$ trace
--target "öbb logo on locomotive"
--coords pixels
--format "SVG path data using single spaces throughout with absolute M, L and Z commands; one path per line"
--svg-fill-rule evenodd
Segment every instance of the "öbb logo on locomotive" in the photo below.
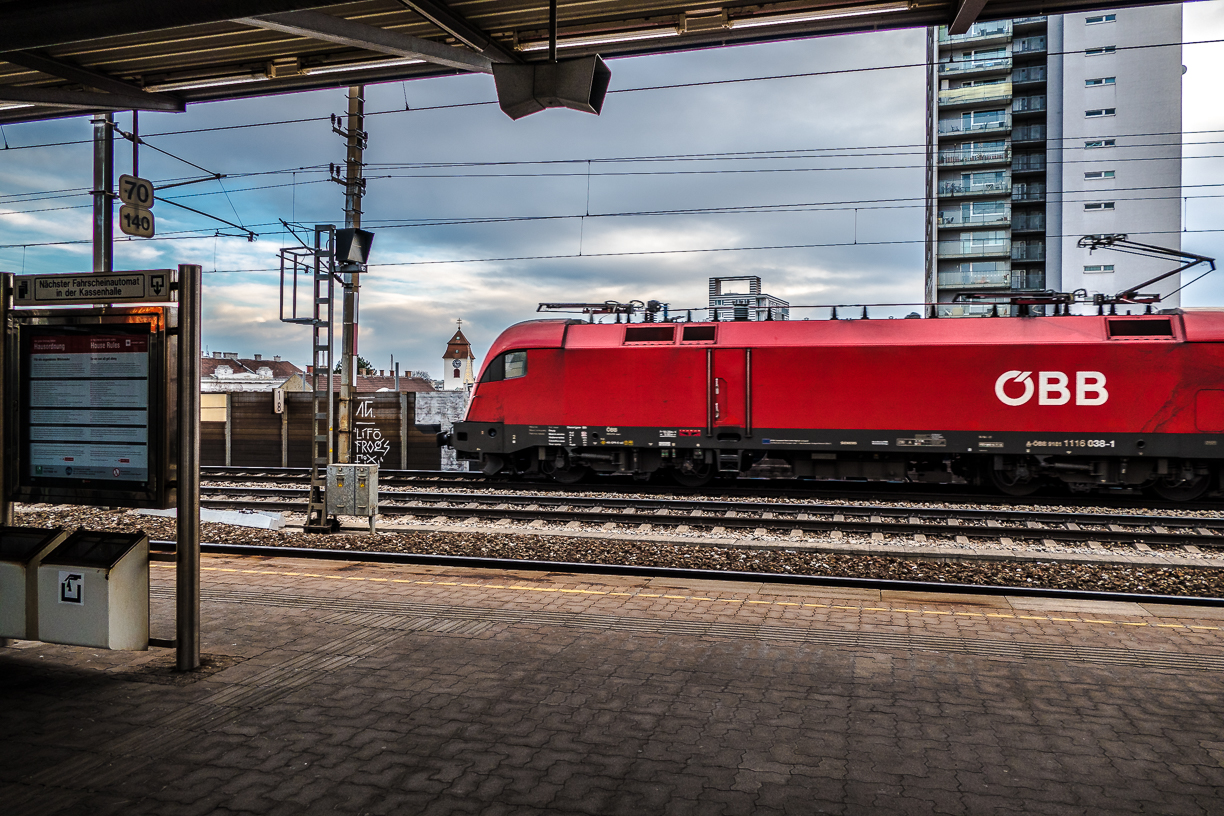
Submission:
M 1070 403 L 1072 397 L 1069 374 L 1059 371 L 1038 371 L 1035 384 L 1032 371 L 1011 370 L 1003 373 L 996 379 L 994 388 L 997 398 L 1007 406 L 1019 406 L 1028 403 L 1036 393 L 1039 405 L 1064 405 Z M 1085 406 L 1103 405 L 1109 398 L 1105 374 L 1095 371 L 1075 371 L 1074 404 Z M 1007 387 L 1010 382 L 1023 388 L 1018 396 L 1009 395 Z

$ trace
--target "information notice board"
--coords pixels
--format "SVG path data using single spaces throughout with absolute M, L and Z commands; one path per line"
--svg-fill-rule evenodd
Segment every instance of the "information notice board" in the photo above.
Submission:
M 146 482 L 149 478 L 149 337 L 118 334 L 40 334 L 32 337 L 29 358 L 29 476 Z
M 13 488 L 10 498 L 28 502 L 56 502 L 135 507 L 174 507 L 174 447 L 177 419 L 174 401 L 169 398 L 177 390 L 177 310 L 172 307 L 146 306 L 87 309 L 13 311 L 17 340 L 8 370 L 12 392 L 19 394 L 17 421 L 10 427 L 10 450 L 17 454 L 6 464 Z

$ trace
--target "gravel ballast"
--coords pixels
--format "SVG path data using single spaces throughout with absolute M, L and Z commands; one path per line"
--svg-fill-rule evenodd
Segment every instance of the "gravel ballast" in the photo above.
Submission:
M 402 531 L 367 534 L 308 535 L 295 528 L 273 531 L 203 523 L 202 541 L 218 543 L 422 554 L 583 563 L 900 580 L 1224 598 L 1224 569 L 1203 567 L 987 561 L 913 558 L 708 545 L 488 532 Z M 144 530 L 152 539 L 175 540 L 175 520 L 115 510 L 41 505 L 17 506 L 16 523 L 24 526 L 133 531 Z

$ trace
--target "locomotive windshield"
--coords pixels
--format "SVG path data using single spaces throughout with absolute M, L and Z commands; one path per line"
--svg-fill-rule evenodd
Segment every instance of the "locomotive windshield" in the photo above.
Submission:
M 527 373 L 527 351 L 513 351 L 504 353 L 491 361 L 485 371 L 481 379 L 482 383 L 499 381 L 524 377 Z

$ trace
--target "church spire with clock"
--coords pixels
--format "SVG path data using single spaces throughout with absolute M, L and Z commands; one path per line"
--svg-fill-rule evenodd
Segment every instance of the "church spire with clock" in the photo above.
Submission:
M 471 350 L 471 345 L 464 335 L 461 329 L 462 321 L 458 320 L 458 328 L 448 343 L 443 358 L 443 369 L 444 390 L 459 390 L 470 391 L 471 387 L 475 381 L 475 358 Z

